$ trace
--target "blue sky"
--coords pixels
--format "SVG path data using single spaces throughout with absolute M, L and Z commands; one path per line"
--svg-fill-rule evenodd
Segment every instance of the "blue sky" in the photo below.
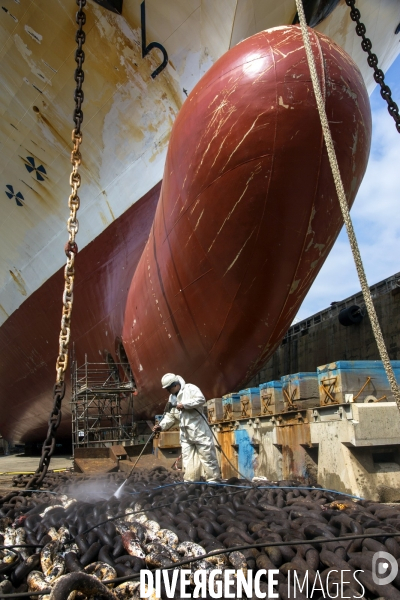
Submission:
M 395 123 L 388 113 L 385 103 L 376 87 L 370 98 L 372 110 L 373 126 L 371 152 L 367 170 L 351 212 L 353 223 L 359 244 L 368 282 L 371 285 L 400 271 L 400 135 L 396 130 Z M 346 232 L 343 228 L 340 235 L 303 303 L 295 320 L 299 321 L 329 306 L 332 301 L 339 301 L 359 291 L 360 287 Z M 385 75 L 385 79 L 392 90 L 392 97 L 400 107 L 400 55 Z

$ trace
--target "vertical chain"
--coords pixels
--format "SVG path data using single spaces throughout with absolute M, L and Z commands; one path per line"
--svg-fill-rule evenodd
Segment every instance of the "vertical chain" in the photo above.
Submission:
M 360 21 L 361 15 L 360 11 L 355 6 L 355 0 L 345 0 L 347 5 L 351 8 L 350 15 L 351 19 L 357 24 L 355 29 L 358 36 L 362 38 L 361 47 L 368 55 L 367 61 L 369 66 L 374 69 L 374 80 L 380 87 L 380 93 L 383 99 L 387 102 L 389 115 L 395 120 L 396 128 L 400 134 L 400 117 L 398 105 L 396 103 L 392 98 L 390 87 L 384 81 L 385 77 L 383 71 L 378 66 L 378 56 L 372 52 L 372 43 L 370 39 L 366 37 L 366 26 Z
M 81 177 L 78 171 L 81 161 L 80 145 L 82 141 L 81 125 L 83 120 L 82 104 L 84 99 L 82 84 L 84 80 L 84 73 L 82 66 L 85 59 L 85 54 L 82 47 L 85 42 L 85 35 L 83 28 L 86 21 L 86 16 L 83 10 L 86 4 L 86 0 L 75 0 L 79 8 L 76 14 L 76 22 L 79 26 L 75 38 L 78 47 L 75 53 L 75 60 L 77 64 L 74 75 L 76 86 L 74 94 L 75 108 L 73 115 L 75 126 L 72 132 L 73 149 L 71 153 L 72 172 L 70 176 L 71 193 L 68 202 L 70 213 L 67 223 L 68 239 L 65 249 L 67 260 L 64 272 L 64 285 L 61 327 L 59 338 L 59 352 L 56 363 L 56 381 L 53 391 L 53 408 L 49 418 L 47 436 L 42 447 L 42 454 L 38 468 L 33 476 L 26 485 L 28 489 L 41 484 L 46 475 L 55 447 L 57 430 L 60 424 L 62 415 L 61 407 L 65 392 L 65 374 L 68 364 L 68 355 L 70 338 L 74 280 L 75 272 L 74 267 L 75 259 L 78 249 L 75 238 L 79 228 L 77 213 L 80 206 L 80 199 L 78 195 L 78 190 L 81 184 Z
M 318 110 L 330 164 L 340 206 L 351 248 L 365 303 L 378 349 L 393 395 L 400 411 L 400 391 L 388 354 L 366 277 L 357 240 L 354 230 L 339 168 L 325 108 L 325 103 L 322 95 L 313 52 L 311 46 L 309 34 L 304 12 L 302 0 L 296 0 L 303 40 Z

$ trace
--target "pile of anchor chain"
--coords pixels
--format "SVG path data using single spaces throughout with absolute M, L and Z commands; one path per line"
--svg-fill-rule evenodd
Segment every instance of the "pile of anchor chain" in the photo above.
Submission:
M 43 490 L 49 490 L 61 492 L 69 490 L 72 483 L 81 483 L 92 479 L 92 476 L 83 474 L 78 474 L 68 470 L 57 472 L 48 471 L 40 489 Z M 28 488 L 28 484 L 32 475 L 24 474 L 19 474 L 12 477 L 12 486 L 20 488 Z M 124 475 L 118 472 L 108 474 L 104 479 L 107 481 L 118 481 L 122 482 L 124 479 Z
M 317 488 L 311 490 L 294 481 L 269 482 L 261 487 L 249 486 L 247 481 L 232 478 L 225 486 L 182 482 L 180 474 L 162 467 L 135 472 L 124 487 L 122 498 L 111 496 L 123 480 L 122 474 L 116 473 L 96 478 L 63 473 L 53 474 L 50 489 L 42 491 L 14 490 L 0 499 L 0 597 L 15 593 L 37 594 L 56 600 L 66 600 L 73 591 L 81 592 L 81 597 L 95 596 L 115 599 L 139 598 L 139 574 L 141 569 L 167 569 L 172 578 L 173 568 L 191 569 L 193 583 L 196 570 L 230 569 L 246 571 L 252 568 L 254 576 L 259 569 L 278 569 L 276 590 L 282 600 L 294 596 L 294 589 L 288 585 L 288 573 L 295 571 L 300 582 L 306 582 L 303 591 L 296 590 L 297 599 L 334 597 L 341 571 L 356 572 L 365 593 L 355 579 L 347 577 L 343 590 L 344 597 L 372 599 L 380 597 L 392 600 L 400 599 L 400 572 L 391 584 L 377 585 L 372 578 L 372 556 L 379 551 L 390 553 L 396 560 L 400 560 L 400 505 L 389 506 L 372 501 L 343 499 L 340 495 Z M 318 571 L 324 589 L 310 590 Z M 268 592 L 267 579 L 261 577 L 261 591 Z M 179 573 L 175 598 L 180 597 Z M 162 583 L 162 598 L 166 598 L 166 591 Z

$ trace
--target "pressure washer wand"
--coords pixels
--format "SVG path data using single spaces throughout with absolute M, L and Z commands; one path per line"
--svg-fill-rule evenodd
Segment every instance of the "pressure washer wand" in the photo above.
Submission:
M 132 473 L 140 459 L 143 454 L 144 451 L 149 443 L 154 437 L 156 434 L 156 432 L 152 432 L 143 448 L 134 464 L 131 469 L 126 479 L 116 491 L 116 492 L 112 495 L 118 499 L 121 497 L 122 490 L 129 479 Z

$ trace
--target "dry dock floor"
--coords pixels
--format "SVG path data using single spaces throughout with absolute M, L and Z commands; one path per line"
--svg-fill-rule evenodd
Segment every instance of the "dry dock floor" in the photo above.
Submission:
M 32 473 L 37 469 L 40 458 L 39 456 L 29 457 L 22 454 L 13 454 L 15 455 L 4 456 L 0 456 L 0 490 L 8 489 L 12 487 L 12 478 L 15 474 L 22 473 Z M 72 468 L 73 464 L 71 457 L 66 455 L 67 456 L 56 456 L 51 459 L 51 469 L 54 470 Z

